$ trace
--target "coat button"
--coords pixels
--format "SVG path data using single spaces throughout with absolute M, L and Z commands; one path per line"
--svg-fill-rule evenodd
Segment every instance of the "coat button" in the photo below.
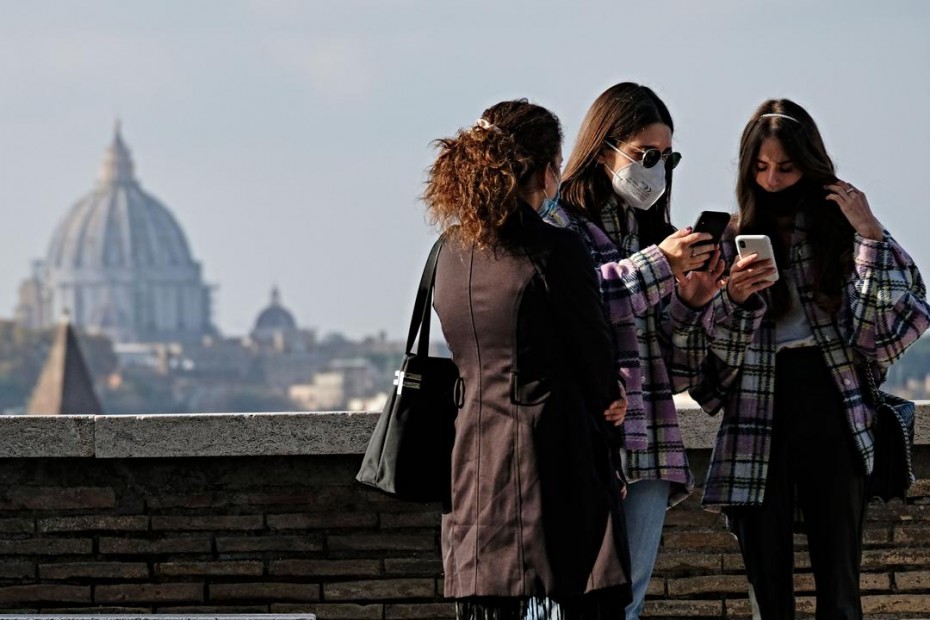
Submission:
M 844 385 L 849 386 L 853 383 L 852 382 L 849 378 L 843 380 Z

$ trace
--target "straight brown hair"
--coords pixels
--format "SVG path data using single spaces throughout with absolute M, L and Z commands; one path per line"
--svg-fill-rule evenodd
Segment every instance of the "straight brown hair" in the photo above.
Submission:
M 779 270 L 788 266 L 788 249 L 781 240 L 774 214 L 760 206 L 760 198 L 765 191 L 756 182 L 756 162 L 762 142 L 769 137 L 777 139 L 795 167 L 802 173 L 803 193 L 798 206 L 805 211 L 808 238 L 812 249 L 814 299 L 818 306 L 834 315 L 842 305 L 845 283 L 853 267 L 854 230 L 835 202 L 826 200 L 827 191 L 822 186 L 836 181 L 835 168 L 814 120 L 804 108 L 788 99 L 770 99 L 759 106 L 744 129 L 741 139 L 736 195 L 739 207 L 739 233 L 744 234 L 766 234 L 772 241 Z M 769 315 L 775 318 L 783 316 L 791 307 L 787 278 L 783 277 L 769 289 Z
M 585 116 L 573 149 L 568 159 L 563 176 L 561 196 L 566 208 L 582 214 L 599 225 L 601 210 L 614 195 L 610 179 L 598 159 L 608 142 L 616 146 L 619 142 L 627 142 L 649 125 L 662 122 L 674 132 L 674 124 L 667 106 L 650 88 L 631 82 L 623 82 L 610 87 L 595 99 Z M 636 212 L 640 240 L 643 247 L 661 242 L 674 231 L 670 221 L 670 207 L 672 184 L 672 169 L 666 167 L 666 190 L 661 198 L 648 210 Z

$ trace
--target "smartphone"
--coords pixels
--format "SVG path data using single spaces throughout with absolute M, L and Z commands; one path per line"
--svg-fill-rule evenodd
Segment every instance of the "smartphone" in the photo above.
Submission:
M 712 240 L 698 245 L 705 245 L 710 244 L 715 245 L 719 245 L 721 238 L 731 219 L 730 213 L 715 211 L 702 211 L 699 215 L 695 223 L 692 228 L 692 232 L 699 233 L 708 233 L 712 235 Z M 709 265 L 709 259 L 697 270 L 702 271 L 706 271 Z
M 765 235 L 737 235 L 735 241 L 740 258 L 753 254 L 758 254 L 757 260 L 770 260 L 775 264 L 775 257 L 770 238 Z M 779 276 L 776 264 L 776 271 L 768 279 L 774 282 L 778 280 Z

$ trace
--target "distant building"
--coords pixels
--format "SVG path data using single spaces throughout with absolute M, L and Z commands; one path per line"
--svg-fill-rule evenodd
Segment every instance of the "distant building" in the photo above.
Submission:
M 271 349 L 280 352 L 287 350 L 301 350 L 305 348 L 302 336 L 292 313 L 281 304 L 281 296 L 278 287 L 273 287 L 271 294 L 271 301 L 268 307 L 262 310 L 258 316 L 254 327 L 250 335 L 251 342 L 260 349 L 266 350 Z
M 331 410 L 335 409 L 366 410 L 370 407 L 377 409 L 382 408 L 387 398 L 386 394 L 378 389 L 378 372 L 367 358 L 360 358 L 330 360 L 324 371 L 314 373 L 311 383 L 290 384 L 287 395 L 298 408 L 305 410 Z
M 376 370 L 368 359 L 361 357 L 349 359 L 336 359 L 331 361 L 327 367 L 330 372 L 340 374 L 343 378 L 343 392 L 346 400 L 366 397 L 375 393 L 378 376 Z
M 370 397 L 348 399 L 346 407 L 346 411 L 383 411 L 389 398 L 389 394 L 385 392 L 380 392 Z
M 267 306 L 262 299 L 252 330 L 242 337 L 222 337 L 211 323 L 211 290 L 203 281 L 201 265 L 193 258 L 185 233 L 169 210 L 141 187 L 135 175 L 134 164 L 117 123 L 112 142 L 105 153 L 96 187 L 72 207 L 55 229 L 43 259 L 33 261 L 29 275 L 20 285 L 15 322 L 26 331 L 52 328 L 61 315 L 69 315 L 75 330 L 113 342 L 102 359 L 112 359 L 112 367 L 98 385 L 104 405 L 120 413 L 284 410 L 295 405 L 307 409 L 380 409 L 390 392 L 393 374 L 404 353 L 404 343 L 389 340 L 384 332 L 356 341 L 333 332 L 319 339 L 315 330 L 300 327 L 291 311 L 283 305 L 280 289 L 273 287 Z M 97 411 L 100 407 L 92 390 L 83 389 L 91 380 L 74 383 L 74 377 L 88 373 L 67 363 L 46 371 L 29 406 L 17 404 L 7 412 Z M 71 399 L 63 406 L 54 399 Z M 63 344 L 56 351 L 72 350 Z
M 215 333 L 211 320 L 210 290 L 203 282 L 201 265 L 193 259 L 183 230 L 167 208 L 142 188 L 134 175 L 133 162 L 117 125 L 112 143 L 105 154 L 96 188 L 74 205 L 55 230 L 43 261 L 34 262 L 29 278 L 21 285 L 16 317 L 21 326 L 36 329 L 51 327 L 59 316 L 68 311 L 75 326 L 87 332 L 104 334 L 115 342 L 192 342 Z
M 343 408 L 346 398 L 344 387 L 345 378 L 343 374 L 338 372 L 322 372 L 315 375 L 311 383 L 291 385 L 288 390 L 288 396 L 299 409 L 307 411 L 318 411 L 335 410 Z

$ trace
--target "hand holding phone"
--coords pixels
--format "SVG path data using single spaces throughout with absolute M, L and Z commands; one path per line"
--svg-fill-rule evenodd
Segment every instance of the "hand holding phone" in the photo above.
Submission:
M 735 240 L 740 259 L 731 266 L 727 287 L 727 294 L 733 302 L 739 305 L 745 304 L 752 295 L 772 286 L 778 278 L 778 272 L 770 239 L 764 235 L 738 235 Z M 756 255 L 752 260 L 747 260 L 751 255 Z
M 735 240 L 740 260 L 755 253 L 757 257 L 753 262 L 765 260 L 771 260 L 774 271 L 766 278 L 772 282 L 776 282 L 779 278 L 773 247 L 770 238 L 765 235 L 738 235 Z
M 657 245 L 667 259 L 672 272 L 677 277 L 700 268 L 703 264 L 713 257 L 714 253 L 713 246 L 709 245 L 710 241 L 710 234 L 693 232 L 689 229 L 682 229 L 674 232 Z
M 729 224 L 731 217 L 729 213 L 718 211 L 702 211 L 699 215 L 692 228 L 692 232 L 697 233 L 707 233 L 712 236 L 711 240 L 707 242 L 695 245 L 694 247 L 699 247 L 703 245 L 711 245 L 715 246 L 719 245 L 722 236 L 724 232 Z M 709 268 L 710 259 L 708 259 L 696 270 L 701 271 L 705 271 Z

